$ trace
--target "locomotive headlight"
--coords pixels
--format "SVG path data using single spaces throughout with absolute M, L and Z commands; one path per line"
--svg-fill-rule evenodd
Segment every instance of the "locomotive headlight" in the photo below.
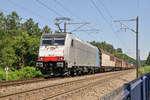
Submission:
M 45 60 L 45 58 L 44 57 L 40 57 L 40 60 Z
M 59 60 L 63 60 L 65 58 L 63 57 L 58 57 Z

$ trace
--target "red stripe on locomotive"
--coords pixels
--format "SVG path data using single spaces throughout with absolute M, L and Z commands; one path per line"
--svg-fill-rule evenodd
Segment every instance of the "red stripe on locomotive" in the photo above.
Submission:
M 39 57 L 38 61 L 64 61 L 64 57 L 62 56 L 59 56 L 55 57 Z

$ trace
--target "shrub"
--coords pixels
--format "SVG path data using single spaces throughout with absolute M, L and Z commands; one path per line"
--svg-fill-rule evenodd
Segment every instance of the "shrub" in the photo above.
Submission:
M 42 75 L 40 71 L 35 71 L 37 70 L 33 67 L 25 67 L 20 70 L 19 71 L 19 75 L 20 79 L 25 79 L 32 78 L 41 77 Z
M 139 68 L 139 73 L 138 71 L 139 75 L 139 76 L 143 76 L 142 75 L 150 72 L 150 66 L 146 66 Z
M 19 80 L 18 71 L 9 71 L 8 74 L 8 80 L 10 81 L 15 80 Z
M 19 70 L 15 70 L 13 71 L 9 70 L 8 75 L 8 79 L 9 81 L 16 80 L 21 80 L 25 79 L 34 78 L 42 77 L 43 76 L 41 72 L 39 71 L 35 71 L 37 70 L 33 67 L 25 67 Z M 6 81 L 6 74 L 4 70 L 2 69 L 0 69 L 0 81 Z
M 141 67 L 139 70 L 138 74 L 140 75 L 138 76 L 142 76 L 145 72 L 144 67 Z
M 6 76 L 5 72 L 1 69 L 0 70 L 0 81 L 5 81 L 6 80 Z

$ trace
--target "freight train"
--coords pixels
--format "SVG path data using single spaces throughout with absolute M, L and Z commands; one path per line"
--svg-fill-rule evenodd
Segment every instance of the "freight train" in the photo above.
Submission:
M 39 50 L 38 60 L 36 64 L 36 68 L 42 72 L 43 74 L 52 75 L 58 75 L 56 74 L 63 75 L 73 75 L 71 76 L 77 75 L 81 75 L 87 73 L 94 73 L 108 71 L 113 71 L 127 69 L 132 67 L 132 64 L 129 63 L 121 59 L 117 58 L 113 55 L 84 41 L 83 41 L 78 38 L 74 36 L 70 33 L 61 33 L 57 34 L 43 34 L 41 37 L 40 45 Z

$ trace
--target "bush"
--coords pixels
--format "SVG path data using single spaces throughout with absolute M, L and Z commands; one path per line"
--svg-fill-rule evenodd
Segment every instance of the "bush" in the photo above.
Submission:
M 22 68 L 19 72 L 19 76 L 21 79 L 25 79 L 32 78 L 41 77 L 42 75 L 40 71 L 35 71 L 37 70 L 33 67 L 26 67 Z
M 142 75 L 150 72 L 150 66 L 145 66 L 140 68 L 138 74 L 139 72 L 139 76 L 143 76 Z
M 0 70 L 0 81 L 5 81 L 6 80 L 6 76 L 5 72 L 1 69 Z
M 22 68 L 23 69 L 13 71 L 9 70 L 8 75 L 8 79 L 9 81 L 16 80 L 21 80 L 25 79 L 34 78 L 42 77 L 43 76 L 41 72 L 39 71 L 35 71 L 37 70 L 33 67 L 26 67 Z M 4 70 L 0 69 L 0 81 L 6 81 L 6 74 Z
M 138 75 L 139 73 L 139 77 L 143 75 L 145 72 L 144 67 L 141 67 L 139 70 Z
M 148 65 L 144 63 L 142 66 L 143 67 L 148 66 Z
M 15 71 L 9 71 L 8 74 L 8 79 L 9 81 L 14 80 L 18 80 L 19 78 L 17 74 L 17 71 L 13 72 Z M 6 81 L 6 72 L 4 70 L 0 70 L 0 81 Z

